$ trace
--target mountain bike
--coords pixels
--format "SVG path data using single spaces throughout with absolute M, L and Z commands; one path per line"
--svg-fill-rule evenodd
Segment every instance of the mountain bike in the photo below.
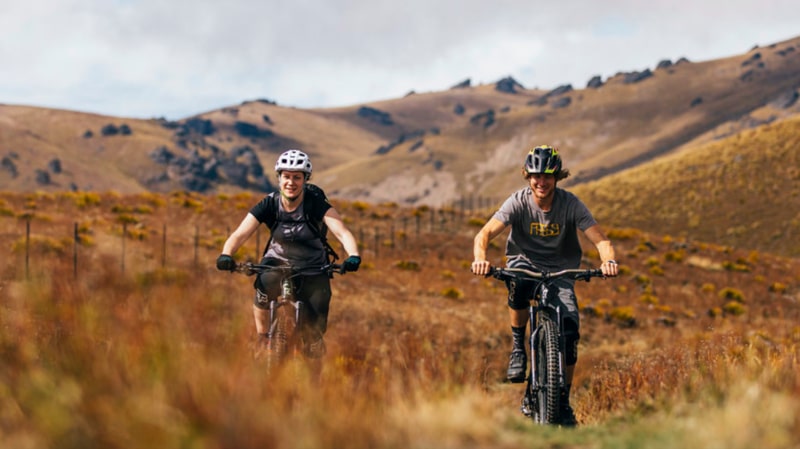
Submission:
M 561 422 L 561 397 L 566 388 L 565 357 L 566 345 L 564 335 L 564 330 L 560 307 L 552 303 L 550 298 L 542 293 L 545 287 L 556 279 L 563 278 L 588 281 L 593 277 L 603 277 L 602 271 L 598 269 L 585 270 L 579 269 L 570 269 L 554 272 L 536 272 L 519 268 L 491 268 L 488 275 L 503 281 L 518 280 L 528 280 L 537 282 L 531 293 L 529 312 L 530 318 L 530 352 L 531 368 L 528 374 L 526 388 L 521 403 L 521 412 L 526 416 L 541 424 L 557 424 Z
M 250 276 L 272 271 L 280 273 L 281 279 L 280 296 L 270 301 L 265 294 L 256 289 L 255 293 L 257 302 L 269 302 L 269 327 L 265 343 L 257 355 L 259 359 L 264 358 L 268 371 L 276 368 L 289 356 L 294 356 L 307 349 L 309 343 L 302 331 L 305 324 L 305 309 L 307 305 L 295 297 L 295 278 L 305 274 L 314 274 L 325 273 L 332 278 L 336 274 L 345 274 L 344 267 L 340 264 L 330 264 L 320 267 L 311 267 L 299 268 L 289 265 L 275 265 L 257 264 L 250 262 L 237 263 L 234 271 Z

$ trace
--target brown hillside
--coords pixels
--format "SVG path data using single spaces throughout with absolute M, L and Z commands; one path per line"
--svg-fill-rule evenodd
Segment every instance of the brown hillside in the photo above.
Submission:
M 620 73 L 596 88 L 537 91 L 515 86 L 515 94 L 499 90 L 496 84 L 454 88 L 439 92 L 409 94 L 403 98 L 347 107 L 309 110 L 283 107 L 266 100 L 249 101 L 175 122 L 126 119 L 53 109 L 0 105 L 0 191 L 113 191 L 124 193 L 187 190 L 233 193 L 245 190 L 269 190 L 274 156 L 288 147 L 301 147 L 313 156 L 316 181 L 334 197 L 378 203 L 453 205 L 494 204 L 523 183 L 516 173 L 528 147 L 543 142 L 557 144 L 574 175 L 564 183 L 585 198 L 603 223 L 795 256 L 800 252 L 794 241 L 798 235 L 797 152 L 800 130 L 795 118 L 800 110 L 800 42 L 798 38 L 723 59 L 697 63 L 681 61 L 655 69 L 650 76 L 631 83 L 636 74 Z M 588 184 L 591 179 L 637 165 L 643 168 Z M 649 164 L 655 157 L 670 153 L 677 155 Z
M 11 191 L 53 191 L 78 189 L 103 191 L 138 192 L 148 190 L 144 182 L 156 173 L 158 167 L 147 157 L 150 151 L 158 146 L 171 145 L 170 132 L 155 121 L 132 120 L 70 111 L 20 106 L 0 105 L 0 157 L 3 161 L 0 170 L 0 190 Z M 126 124 L 134 133 L 129 136 L 119 134 L 102 136 L 102 128 L 109 125 L 118 128 Z M 57 173 L 48 166 L 55 158 L 61 162 L 62 170 Z M 36 178 L 38 173 L 44 173 L 50 178 L 48 183 Z
M 546 92 L 503 83 L 453 88 L 442 92 L 412 93 L 402 98 L 340 108 L 306 110 L 280 106 L 268 100 L 248 101 L 174 122 L 159 120 L 134 120 L 23 106 L 0 106 L 0 189 L 10 191 L 114 190 L 125 193 L 184 190 L 211 193 L 269 189 L 275 155 L 289 147 L 300 147 L 312 155 L 316 182 L 338 198 L 379 203 L 446 205 L 477 197 L 502 198 L 520 185 L 516 173 L 527 149 L 538 143 L 558 145 L 574 175 L 567 183 L 574 185 L 647 162 L 658 156 L 780 120 L 800 112 L 800 37 L 765 47 L 754 48 L 738 56 L 703 62 L 676 61 L 639 73 L 619 73 L 597 87 L 565 86 Z M 127 126 L 130 133 L 104 134 L 106 125 Z M 60 171 L 50 167 L 54 158 L 60 161 Z
M 800 256 L 800 140 L 800 117 L 764 126 L 722 140 L 682 151 L 652 162 L 574 188 L 575 192 L 589 205 L 600 220 L 616 227 L 632 227 L 694 240 L 711 241 L 739 248 L 749 248 L 790 256 Z
M 509 100 L 519 95 L 506 94 L 490 109 L 494 112 L 491 124 L 481 114 L 488 110 L 470 110 L 438 133 L 404 142 L 385 155 L 374 155 L 349 165 L 341 172 L 320 174 L 326 183 L 341 187 L 340 194 L 345 197 L 372 200 L 390 200 L 414 203 L 447 204 L 465 197 L 478 195 L 501 196 L 511 191 L 518 183 L 513 174 L 518 171 L 522 159 L 529 148 L 542 142 L 559 146 L 576 176 L 570 182 L 577 183 L 641 163 L 671 151 L 715 131 L 748 129 L 768 121 L 799 113 L 800 105 L 795 101 L 779 101 L 785 98 L 796 98 L 800 80 L 800 38 L 765 48 L 754 49 L 740 56 L 699 63 L 680 62 L 652 71 L 652 75 L 637 82 L 627 82 L 634 74 L 618 74 L 601 87 L 574 90 L 554 95 L 524 91 L 526 101 L 522 104 Z M 768 118 L 751 117 L 751 113 L 762 113 L 767 105 L 777 105 Z M 406 98 L 382 106 L 386 111 L 410 99 Z M 366 180 L 354 183 L 353 170 Z M 454 99 L 435 97 L 450 102 L 450 110 L 456 103 Z M 432 109 L 421 102 L 419 108 Z

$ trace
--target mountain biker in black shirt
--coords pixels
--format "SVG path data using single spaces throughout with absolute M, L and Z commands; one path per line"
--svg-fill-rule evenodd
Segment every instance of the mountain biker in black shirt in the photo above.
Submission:
M 233 271 L 237 265 L 232 257 L 262 223 L 273 223 L 270 228 L 271 235 L 264 252 L 263 264 L 289 265 L 299 268 L 322 267 L 327 261 L 327 242 L 309 222 L 308 217 L 316 214 L 342 245 L 348 256 L 343 263 L 344 271 L 357 271 L 361 261 L 355 237 L 344 223 L 340 215 L 322 195 L 322 200 L 313 201 L 308 182 L 312 173 L 312 165 L 306 153 L 292 148 L 279 156 L 275 165 L 278 181 L 279 192 L 270 194 L 253 207 L 226 241 L 216 263 L 218 270 Z M 331 293 L 329 274 L 321 272 L 296 277 L 297 297 L 308 305 L 309 316 L 305 352 L 308 357 L 320 358 L 325 352 L 323 336 L 326 331 Z M 255 285 L 257 292 L 253 307 L 256 330 L 259 337 L 259 345 L 265 343 L 269 329 L 269 299 L 275 299 L 280 293 L 280 278 L 277 272 L 266 271 L 256 279 Z M 314 208 L 313 212 L 304 208 Z M 271 203 L 278 206 L 270 208 Z

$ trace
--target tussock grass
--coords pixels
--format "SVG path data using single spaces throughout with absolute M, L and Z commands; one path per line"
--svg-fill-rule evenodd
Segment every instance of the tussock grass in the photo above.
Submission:
M 216 271 L 212 263 L 219 249 L 201 243 L 196 260 L 191 241 L 214 241 L 243 214 L 231 198 L 191 196 L 192 204 L 152 198 L 148 204 L 162 204 L 140 218 L 149 230 L 169 223 L 170 250 L 165 266 L 160 266 L 161 238 L 128 239 L 125 270 L 119 261 L 120 229 L 114 208 L 142 205 L 142 197 L 103 194 L 89 207 L 71 197 L 3 196 L 6 205 L 14 209 L 31 200 L 47 207 L 53 221 L 32 223 L 32 233 L 56 240 L 69 236 L 76 216 L 96 243 L 79 249 L 77 276 L 66 244 L 58 257 L 34 245 L 27 277 L 21 253 L 14 253 L 3 262 L 0 280 L 0 439 L 4 448 L 77 447 L 315 448 L 320 447 L 452 448 L 571 447 L 795 447 L 800 437 L 800 351 L 799 262 L 760 251 L 755 262 L 751 252 L 694 242 L 677 242 L 640 231 L 620 230 L 619 254 L 632 253 L 645 240 L 641 255 L 621 261 L 627 269 L 619 279 L 577 284 L 582 313 L 580 356 L 572 400 L 582 426 L 572 430 L 535 426 L 518 412 L 521 386 L 503 383 L 509 345 L 505 288 L 497 280 L 476 278 L 468 272 L 473 227 L 467 217 L 450 222 L 447 232 L 425 230 L 396 248 L 364 246 L 364 270 L 336 277 L 327 339 L 328 349 L 319 372 L 299 360 L 270 375 L 253 356 L 254 333 L 251 312 L 252 279 Z M 0 244 L 10 248 L 24 234 L 24 221 L 0 217 Z M 741 314 L 724 311 L 732 297 L 720 292 L 736 292 L 747 300 Z M 747 261 L 750 271 L 714 269 L 726 261 Z M 386 221 L 366 215 L 355 222 L 366 229 Z M 490 250 L 495 263 L 502 263 L 501 248 Z M 651 266 L 664 267 L 663 275 L 651 275 Z M 414 262 L 414 270 L 399 266 L 397 261 Z M 241 258 L 257 252 L 254 244 Z M 398 217 L 410 212 L 396 207 Z
M 574 190 L 593 210 L 601 222 L 617 226 L 628 226 L 660 234 L 674 233 L 683 239 L 711 242 L 743 249 L 760 250 L 788 256 L 800 256 L 797 240 L 800 178 L 797 168 L 800 164 L 800 119 L 794 118 L 697 147 L 692 147 L 641 166 L 608 176 L 591 183 L 575 186 Z M 730 262 L 727 269 L 746 269 L 745 264 Z M 626 233 L 616 232 L 614 237 L 623 238 Z

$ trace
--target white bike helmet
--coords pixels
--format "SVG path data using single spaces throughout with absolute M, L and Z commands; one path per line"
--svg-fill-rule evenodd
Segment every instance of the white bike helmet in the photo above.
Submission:
M 278 174 L 283 171 L 301 171 L 305 173 L 308 178 L 312 172 L 312 165 L 308 156 L 301 151 L 294 149 L 290 149 L 281 154 L 278 158 L 275 165 L 275 170 Z

